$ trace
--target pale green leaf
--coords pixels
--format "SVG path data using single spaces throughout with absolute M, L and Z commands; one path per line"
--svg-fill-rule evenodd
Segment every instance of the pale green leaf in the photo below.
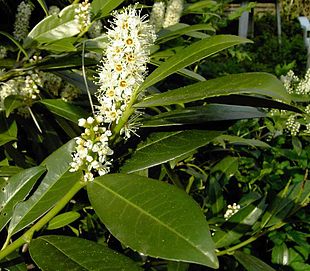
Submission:
M 96 178 L 87 188 L 89 197 L 93 207 L 99 217 L 112 234 L 124 244 L 146 255 L 173 260 L 197 263 L 215 268 L 218 268 L 218 261 L 216 257 L 213 244 L 205 218 L 199 206 L 182 190 L 174 186 L 137 175 L 128 174 L 110 174 Z
M 124 0 L 93 0 L 91 4 L 92 9 L 92 13 L 95 14 L 95 17 L 98 18 L 104 17 L 109 15 L 111 11 L 118 7 Z

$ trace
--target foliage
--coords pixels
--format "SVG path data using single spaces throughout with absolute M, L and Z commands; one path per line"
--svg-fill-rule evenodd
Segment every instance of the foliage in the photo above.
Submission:
M 6 270 L 26 270 L 31 263 L 41 270 L 210 270 L 218 268 L 230 270 L 274 270 L 271 266 L 288 265 L 297 270 L 306 269 L 307 247 L 305 241 L 308 225 L 304 223 L 310 191 L 307 172 L 309 146 L 293 138 L 291 145 L 285 145 L 284 135 L 271 134 L 272 125 L 261 128 L 260 124 L 270 121 L 262 107 L 301 112 L 295 103 L 291 104 L 292 96 L 275 76 L 262 72 L 235 74 L 207 80 L 204 73 L 197 73 L 198 63 L 234 46 L 252 42 L 234 35 L 214 35 L 214 29 L 211 23 L 189 25 L 184 21 L 159 30 L 154 44 L 153 28 L 139 16 L 148 13 L 150 9 L 136 5 L 123 9 L 130 1 L 99 0 L 69 3 L 61 1 L 60 11 L 47 16 L 50 6 L 46 1 L 25 2 L 30 9 L 41 10 L 40 16 L 31 19 L 28 35 L 19 40 L 9 27 L 3 29 L 1 38 L 4 49 L 0 63 L 0 222 L 1 236 L 0 267 Z M 211 1 L 185 3 L 183 15 L 204 13 L 203 8 Z M 272 253 L 261 256 L 259 246 L 262 239 L 264 248 L 273 248 Z M 94 38 L 94 27 L 107 26 Z M 285 262 L 287 252 L 290 256 L 289 262 Z M 146 64 L 150 70 L 146 76 Z

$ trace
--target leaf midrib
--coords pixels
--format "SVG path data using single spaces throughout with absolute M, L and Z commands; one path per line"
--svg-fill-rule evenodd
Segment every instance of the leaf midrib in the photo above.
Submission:
M 122 200 L 130 206 L 131 206 L 139 211 L 144 215 L 151 218 L 163 227 L 167 229 L 171 232 L 175 234 L 181 239 L 192 246 L 194 249 L 200 253 L 205 257 L 206 257 L 206 254 L 197 247 L 194 243 L 187 239 L 180 233 L 172 228 L 168 225 L 162 222 L 162 221 L 148 213 L 141 208 L 125 198 L 121 195 L 117 193 L 108 187 L 96 181 L 93 182 L 105 189 L 109 192 L 117 197 Z

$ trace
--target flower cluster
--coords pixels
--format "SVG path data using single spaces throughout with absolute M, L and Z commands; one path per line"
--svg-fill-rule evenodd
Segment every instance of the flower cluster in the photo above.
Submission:
M 31 4 L 26 1 L 22 1 L 18 6 L 14 25 L 14 30 L 13 35 L 16 40 L 20 41 L 24 39 L 28 34 L 29 26 L 29 22 L 32 11 L 32 7 Z
M 105 123 L 117 123 L 125 110 L 132 96 L 144 79 L 146 71 L 146 64 L 149 59 L 149 49 L 155 40 L 155 32 L 152 26 L 148 24 L 145 16 L 140 17 L 140 12 L 134 8 L 129 7 L 124 9 L 124 13 L 114 13 L 113 28 L 108 30 L 107 35 L 109 42 L 106 50 L 105 55 L 101 61 L 101 65 L 99 68 L 99 78 L 98 83 L 100 87 L 96 95 L 99 103 L 97 107 L 97 114 L 103 116 Z
M 227 220 L 232 216 L 237 213 L 240 209 L 240 205 L 238 205 L 235 203 L 232 204 L 234 205 L 229 205 L 227 206 L 227 210 L 225 214 L 224 215 L 225 220 Z
M 56 6 L 52 5 L 54 6 L 50 6 L 48 12 L 49 15 L 58 15 L 60 12 L 60 8 Z
M 181 17 L 183 10 L 183 0 L 170 0 L 167 5 L 167 7 L 165 17 L 163 24 L 163 28 L 165 28 L 173 25 L 178 23 Z
M 165 2 L 161 1 L 157 2 L 156 1 L 153 5 L 150 17 L 150 24 L 153 25 L 156 31 L 159 31 L 162 27 L 165 17 L 165 11 L 166 7 Z
M 295 114 L 290 115 L 287 119 L 286 124 L 286 129 L 289 131 L 292 136 L 296 136 L 299 133 L 301 124 L 300 124 L 296 118 Z
M 134 7 L 125 7 L 122 13 L 116 12 L 112 13 L 114 17 L 111 23 L 111 27 L 107 32 L 108 43 L 98 71 L 98 81 L 96 82 L 99 86 L 98 91 L 95 93 L 98 103 L 95 107 L 95 117 L 90 117 L 86 120 L 81 118 L 79 125 L 85 128 L 84 133 L 76 139 L 77 146 L 73 158 L 70 171 L 82 170 L 84 174 L 84 181 L 92 181 L 96 175 L 103 175 L 109 172 L 111 164 L 113 151 L 109 146 L 109 138 L 113 135 L 109 128 L 118 124 L 119 120 L 129 105 L 139 97 L 138 89 L 144 79 L 146 72 L 146 65 L 149 59 L 150 47 L 154 42 L 156 37 L 154 27 L 148 24 L 145 16 L 141 16 L 141 13 Z M 138 127 L 136 120 L 140 115 L 140 112 L 135 112 L 122 128 L 120 133 L 125 139 L 130 137 L 130 134 L 135 132 Z
M 90 24 L 91 23 L 90 14 L 91 7 L 89 2 L 87 1 L 89 0 L 86 0 L 84 1 L 78 5 L 78 6 L 75 10 L 75 19 L 79 26 L 81 32 L 82 32 L 87 29 L 87 28 Z
M 285 76 L 281 76 L 281 79 L 284 85 L 284 86 L 289 94 L 306 95 L 310 93 L 310 69 L 308 69 L 303 79 L 299 79 L 291 69 Z
M 80 137 L 76 138 L 76 145 L 77 143 L 76 151 L 73 156 L 73 160 L 70 164 L 71 167 L 70 172 L 74 172 L 80 170 L 84 170 L 84 181 L 92 181 L 94 177 L 94 173 L 98 173 L 100 176 L 105 174 L 109 172 L 112 160 L 108 161 L 108 156 L 112 156 L 113 152 L 109 147 L 108 142 L 109 142 L 109 138 L 112 134 L 111 131 L 100 125 L 103 121 L 102 117 L 98 116 L 94 118 L 89 116 L 87 119 L 80 119 L 78 125 L 85 128 L 84 133 L 82 133 Z

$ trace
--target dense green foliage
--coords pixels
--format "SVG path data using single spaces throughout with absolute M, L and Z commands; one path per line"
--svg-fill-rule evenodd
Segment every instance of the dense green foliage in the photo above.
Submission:
M 121 9 L 136 1 L 93 0 L 90 4 L 90 21 L 76 14 L 82 10 L 78 2 L 53 1 L 61 9 L 60 13 L 48 16 L 51 1 L 35 0 L 28 2 L 37 15 L 31 17 L 29 31 L 24 36 L 13 27 L 17 3 L 3 5 L 13 16 L 6 18 L 6 23 L 1 25 L 0 94 L 0 225 L 1 236 L 0 268 L 4 270 L 26 270 L 34 266 L 36 270 L 190 270 L 287 270 L 302 271 L 310 269 L 307 260 L 310 250 L 307 240 L 309 236 L 308 209 L 310 187 L 308 172 L 310 158 L 308 92 L 296 94 L 297 82 L 289 92 L 275 75 L 287 74 L 285 65 L 295 61 L 298 74 L 304 74 L 301 69 L 305 59 L 301 40 L 297 33 L 291 40 L 297 26 L 293 25 L 283 37 L 281 49 L 270 31 L 260 32 L 252 41 L 230 34 L 214 34 L 232 20 L 223 14 L 225 1 L 188 1 L 183 8 L 181 21 L 158 31 L 155 43 L 150 45 L 150 58 L 144 57 L 139 71 L 133 70 L 130 76 L 139 75 L 130 94 L 123 92 L 120 100 L 115 103 L 117 118 L 101 105 L 108 106 L 114 102 L 106 98 L 117 94 L 112 91 L 102 92 L 105 84 L 120 80 L 120 87 L 130 83 L 127 76 L 122 77 L 118 74 L 144 53 L 129 55 L 131 45 L 144 39 L 153 31 L 144 21 L 137 25 L 139 30 L 127 37 L 122 31 L 132 27 L 124 21 L 119 25 L 111 25 L 113 9 L 129 16 L 139 17 L 132 9 Z M 122 40 L 126 42 L 121 61 L 112 67 L 111 77 L 107 77 L 109 66 L 103 66 L 121 51 L 110 42 Z M 100 22 L 106 27 L 95 38 L 90 25 Z M 141 14 L 150 13 L 154 1 L 142 1 Z M 299 120 L 298 133 L 288 124 L 289 115 Z M 78 160 L 87 148 L 91 149 L 80 165 Z M 258 22 L 264 28 L 269 25 L 267 17 Z M 148 61 L 148 75 L 143 75 L 144 61 Z M 291 52 L 297 48 L 299 53 L 293 60 Z M 120 36 L 113 34 L 113 29 L 118 29 Z

